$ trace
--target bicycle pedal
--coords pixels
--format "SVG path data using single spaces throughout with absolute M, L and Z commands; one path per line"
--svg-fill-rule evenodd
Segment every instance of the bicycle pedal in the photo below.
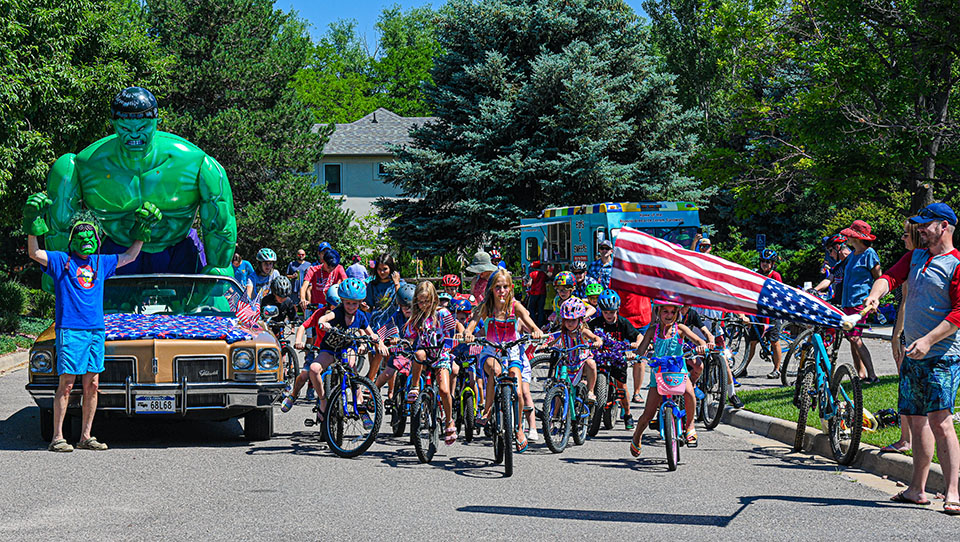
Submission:
M 317 424 L 315 420 L 311 419 L 305 419 L 304 422 L 304 426 L 308 427 L 312 427 L 316 425 Z

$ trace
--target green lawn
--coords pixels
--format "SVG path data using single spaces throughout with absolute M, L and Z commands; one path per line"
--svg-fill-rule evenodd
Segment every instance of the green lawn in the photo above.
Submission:
M 34 339 L 52 323 L 51 319 L 36 318 L 30 317 L 22 317 L 20 321 L 20 325 L 17 333 L 0 335 L 0 355 L 11 353 L 19 349 L 28 348 L 33 344 Z
M 744 401 L 746 410 L 790 421 L 797 422 L 798 410 L 793 404 L 793 387 L 780 387 L 769 389 L 742 391 L 736 394 Z M 884 376 L 879 383 L 863 387 L 864 408 L 872 412 L 887 408 L 896 409 L 898 393 L 898 376 Z M 886 427 L 876 432 L 862 432 L 862 442 L 882 447 L 900 440 L 900 429 L 896 427 Z M 820 420 L 814 411 L 807 418 L 807 426 L 821 430 Z M 960 424 L 955 424 L 956 429 L 960 432 Z

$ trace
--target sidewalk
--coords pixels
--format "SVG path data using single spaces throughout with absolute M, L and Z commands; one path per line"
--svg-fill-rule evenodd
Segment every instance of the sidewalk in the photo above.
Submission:
M 14 352 L 6 355 L 0 356 L 0 377 L 7 373 L 20 368 L 26 364 L 28 360 L 28 351 L 23 351 L 21 352 Z
M 882 326 L 878 325 L 873 325 L 872 327 L 863 331 L 863 336 L 866 338 L 872 338 L 890 341 L 892 333 L 893 327 L 892 325 L 886 325 Z
M 797 427 L 796 423 L 744 410 L 735 410 L 728 406 L 725 410 L 722 421 L 728 424 L 786 444 L 792 447 L 795 439 Z M 880 448 L 866 444 L 861 444 L 858 452 L 850 467 L 857 468 L 891 479 L 909 484 L 912 474 L 912 457 L 897 453 L 880 453 Z M 802 451 L 832 459 L 833 457 L 828 437 L 819 430 L 807 426 Z M 940 464 L 932 464 L 927 483 L 927 492 L 935 494 L 945 492 L 945 487 L 943 473 Z

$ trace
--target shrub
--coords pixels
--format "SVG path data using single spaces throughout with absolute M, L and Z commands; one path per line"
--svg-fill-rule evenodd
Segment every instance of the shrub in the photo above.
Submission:
M 18 329 L 20 318 L 29 308 L 28 299 L 28 291 L 21 283 L 10 280 L 4 282 L 0 283 L 0 332 L 5 333 L 13 333 Z
M 55 317 L 55 296 L 52 294 L 41 289 L 29 290 L 29 303 L 30 307 L 28 313 L 32 317 L 51 319 Z

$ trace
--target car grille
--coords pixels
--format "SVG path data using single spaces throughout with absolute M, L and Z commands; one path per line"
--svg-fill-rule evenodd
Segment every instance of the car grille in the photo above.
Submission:
M 132 357 L 106 357 L 104 361 L 104 370 L 100 375 L 99 384 L 124 384 L 127 377 L 131 377 L 131 381 L 136 382 L 135 372 L 136 362 L 136 358 Z
M 189 383 L 204 383 L 221 382 L 226 380 L 226 356 L 183 356 L 175 358 L 176 376 L 179 383 L 184 376 Z M 222 394 L 189 394 L 187 407 L 208 406 L 225 406 L 225 398 Z

